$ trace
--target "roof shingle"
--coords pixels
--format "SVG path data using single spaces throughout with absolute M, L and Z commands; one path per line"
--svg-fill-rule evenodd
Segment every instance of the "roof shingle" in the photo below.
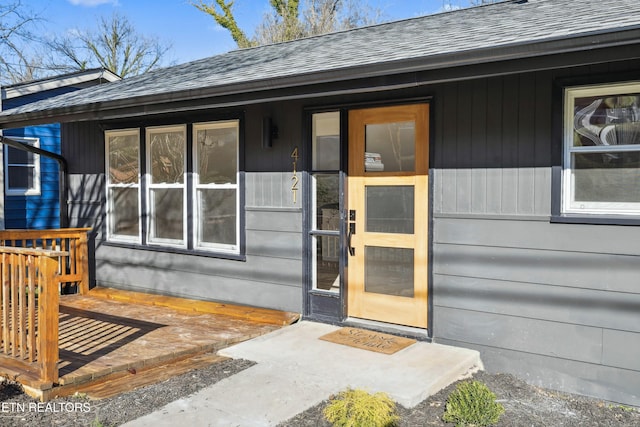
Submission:
M 421 59 L 425 65 L 437 58 L 521 45 L 523 50 L 530 44 L 640 28 L 640 0 L 535 0 L 523 1 L 511 1 L 415 18 L 277 44 L 235 51 L 171 67 L 156 70 L 145 74 L 21 107 L 1 114 L 6 115 L 129 100 L 139 97 L 165 96 L 169 94 L 185 94 L 205 88 L 221 88 L 241 84 L 256 83 L 268 88 L 269 83 L 277 79 L 302 78 L 323 73 L 339 73 L 345 70 L 365 70 L 369 67 Z

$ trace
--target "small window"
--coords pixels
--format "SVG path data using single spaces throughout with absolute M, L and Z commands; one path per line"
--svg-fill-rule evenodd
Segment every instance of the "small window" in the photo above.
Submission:
M 587 214 L 640 215 L 640 83 L 622 84 L 569 88 L 565 90 L 565 124 L 564 147 L 563 189 L 563 214 Z
M 5 186 L 7 195 L 26 195 L 28 196 L 41 194 L 40 183 L 40 156 L 30 152 L 18 149 L 13 147 L 5 146 Z M 35 138 L 19 138 L 11 137 L 11 139 L 39 148 L 39 139 Z
M 129 130 L 107 131 L 105 135 L 107 157 L 107 207 L 108 239 L 140 243 L 140 190 L 139 149 L 140 139 L 138 129 Z

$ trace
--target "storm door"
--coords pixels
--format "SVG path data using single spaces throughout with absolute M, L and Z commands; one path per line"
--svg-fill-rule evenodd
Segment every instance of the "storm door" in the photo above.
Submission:
M 423 328 L 427 328 L 428 253 L 428 104 L 409 105 L 355 110 L 349 111 L 349 146 L 347 226 L 348 262 L 347 277 L 349 317 L 361 318 Z

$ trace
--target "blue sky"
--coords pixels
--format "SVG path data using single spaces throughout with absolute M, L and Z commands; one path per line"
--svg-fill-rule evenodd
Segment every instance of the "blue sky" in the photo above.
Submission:
M 92 29 L 101 16 L 110 16 L 115 9 L 128 18 L 136 27 L 141 35 L 157 37 L 172 46 L 166 63 L 182 63 L 235 49 L 235 44 L 226 31 L 216 25 L 213 18 L 192 6 L 190 0 L 30 0 L 25 2 L 32 11 L 40 15 L 43 19 L 40 30 L 46 35 L 79 29 Z M 468 0 L 368 0 L 368 4 L 381 10 L 391 20 L 408 18 L 441 11 L 446 4 L 465 5 Z M 269 0 L 236 0 L 234 7 L 239 24 L 249 35 L 269 8 Z

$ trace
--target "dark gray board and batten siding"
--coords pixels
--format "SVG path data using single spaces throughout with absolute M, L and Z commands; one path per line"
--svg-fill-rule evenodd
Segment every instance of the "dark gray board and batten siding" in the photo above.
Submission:
M 566 71 L 550 71 L 476 80 L 443 86 L 434 103 L 433 222 L 433 332 L 435 342 L 479 349 L 486 369 L 496 372 L 511 372 L 535 384 L 595 396 L 627 404 L 640 405 L 640 232 L 639 226 L 568 224 L 552 223 L 552 153 L 560 135 L 552 129 L 553 114 L 561 114 L 561 107 L 553 105 L 554 78 L 571 74 Z M 599 72 L 638 70 L 638 62 L 576 70 L 575 75 Z

